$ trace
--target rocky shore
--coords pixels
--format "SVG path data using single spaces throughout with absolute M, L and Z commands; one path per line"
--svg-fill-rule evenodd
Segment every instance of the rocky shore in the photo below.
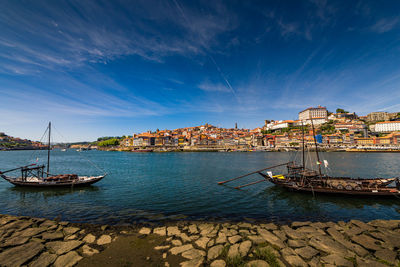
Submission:
M 155 227 L 132 225 L 134 226 L 117 226 L 75 224 L 39 218 L 19 217 L 7 215 L 0 215 L 0 266 L 57 266 L 163 266 L 211 266 L 215 267 L 232 266 L 362 266 L 400 266 L 400 220 L 377 220 L 366 223 L 356 220 L 348 222 L 294 222 L 290 225 L 240 223 L 179 222 Z

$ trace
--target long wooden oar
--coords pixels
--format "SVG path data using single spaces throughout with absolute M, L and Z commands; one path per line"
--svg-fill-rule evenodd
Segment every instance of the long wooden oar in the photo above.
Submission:
M 37 164 L 31 164 L 29 165 L 28 165 L 21 167 L 16 168 L 8 170 L 7 170 L 3 172 L 0 171 L 0 174 L 2 174 L 6 173 L 20 169 L 25 168 L 36 165 Z
M 219 185 L 220 183 L 220 185 L 225 183 L 239 179 L 250 175 L 264 171 L 268 169 L 270 169 L 285 165 L 286 165 L 290 162 L 286 163 L 285 163 L 273 166 L 266 168 L 260 170 L 254 171 L 250 173 L 237 177 L 224 181 L 218 182 Z
M 262 182 L 268 181 L 265 179 L 262 180 L 256 181 L 254 182 L 239 186 L 235 187 L 235 189 L 240 189 L 240 188 L 248 186 Z

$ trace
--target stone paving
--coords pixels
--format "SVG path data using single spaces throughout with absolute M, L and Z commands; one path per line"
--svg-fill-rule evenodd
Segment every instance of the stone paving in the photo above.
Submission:
M 262 224 L 239 223 L 235 224 L 227 223 L 220 224 L 202 223 L 198 224 L 184 223 L 180 227 L 174 226 L 154 228 L 154 229 L 144 227 L 139 231 L 143 234 L 154 234 L 166 236 L 165 244 L 154 248 L 172 254 L 178 254 L 187 259 L 180 266 L 211 266 L 215 267 L 232 266 L 349 266 L 399 266 L 400 252 L 400 234 L 399 221 L 376 220 L 366 223 L 357 220 L 353 220 L 347 223 L 343 222 L 334 223 L 330 222 L 323 223 L 295 222 L 290 225 L 279 226 L 272 223 Z
M 0 266 L 17 266 L 44 267 L 52 265 L 58 267 L 74 266 L 78 262 L 85 257 L 89 257 L 101 251 L 116 238 L 116 234 L 112 233 L 107 234 L 103 234 L 96 236 L 87 232 L 87 230 L 76 227 L 67 222 L 59 222 L 45 219 L 0 215 Z M 100 232 L 107 232 L 107 226 L 98 226 Z
M 98 226 L 99 230 L 91 233 L 87 230 L 68 223 L 34 218 L 0 215 L 0 266 L 73 266 L 85 257 L 90 257 L 104 250 L 121 235 L 134 234 L 140 236 L 156 235 L 163 237 L 161 244 L 157 244 L 153 249 L 161 252 L 165 266 L 171 266 L 167 261 L 169 255 L 177 255 L 182 257 L 181 267 L 204 266 L 220 267 L 231 266 L 333 266 L 400 266 L 400 220 L 377 220 L 366 223 L 356 220 L 348 222 L 294 222 L 288 225 L 240 223 L 219 223 L 179 222 L 173 225 L 157 227 L 131 227 L 130 230 L 114 231 L 105 226 Z

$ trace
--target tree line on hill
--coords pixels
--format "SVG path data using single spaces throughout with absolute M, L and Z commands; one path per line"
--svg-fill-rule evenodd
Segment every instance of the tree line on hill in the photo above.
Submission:
M 122 140 L 128 137 L 129 136 L 109 136 L 107 137 L 102 137 L 98 138 L 96 142 L 94 143 L 98 146 L 101 147 L 118 146 Z

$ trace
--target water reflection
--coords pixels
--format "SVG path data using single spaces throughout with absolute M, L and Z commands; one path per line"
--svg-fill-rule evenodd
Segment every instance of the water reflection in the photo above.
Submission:
M 8 191 L 13 193 L 17 195 L 22 199 L 34 197 L 43 197 L 43 199 L 68 195 L 71 194 L 83 194 L 87 192 L 97 192 L 101 189 L 96 186 L 92 186 L 75 188 L 71 187 L 61 188 L 46 188 L 24 187 L 19 187 L 16 186 L 7 188 Z
M 257 175 L 234 181 L 221 187 L 216 183 L 254 170 L 288 161 L 289 153 L 149 153 L 145 154 L 116 152 L 112 153 L 100 151 L 88 151 L 84 154 L 110 174 L 105 179 L 88 188 L 16 188 L 4 181 L 0 181 L 0 214 L 26 215 L 51 218 L 59 216 L 64 220 L 79 222 L 108 223 L 115 224 L 146 221 L 181 220 L 181 219 L 228 220 L 256 219 L 279 222 L 298 220 L 340 220 L 359 219 L 365 221 L 375 219 L 399 219 L 400 199 L 389 199 L 357 198 L 342 196 L 330 196 L 294 193 L 284 190 L 269 183 L 261 183 L 238 190 L 232 188 L 261 179 Z M 340 175 L 356 177 L 393 177 L 399 174 L 398 154 L 321 153 L 321 157 L 328 160 L 332 171 L 331 175 Z M 53 151 L 53 172 L 64 173 L 92 174 L 98 172 L 73 155 L 73 151 L 60 152 Z M 24 165 L 31 152 L 27 151 L 20 151 L 13 153 L 4 153 L 0 151 L 0 161 L 3 169 Z M 285 170 L 276 169 L 275 174 Z
M 313 195 L 309 193 L 297 192 L 291 192 L 277 186 L 272 186 L 267 188 L 259 194 L 259 196 L 273 201 L 286 202 L 287 205 L 296 207 L 308 211 L 316 211 L 328 205 L 333 205 L 345 209 L 362 209 L 368 207 L 372 207 L 383 206 L 392 207 L 396 209 L 400 208 L 400 198 L 382 198 L 362 197 L 329 195 L 317 194 Z

